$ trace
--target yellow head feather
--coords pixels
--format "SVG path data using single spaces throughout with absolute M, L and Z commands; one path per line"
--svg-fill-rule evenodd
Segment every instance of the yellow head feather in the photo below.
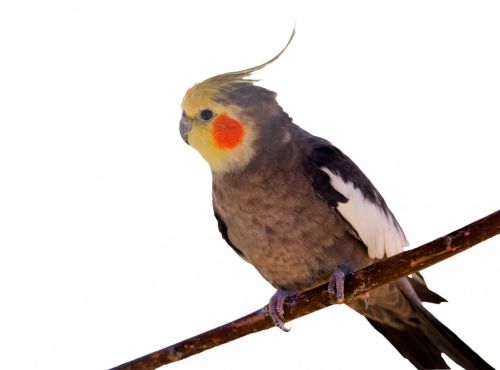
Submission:
M 286 45 L 278 54 L 268 61 L 260 65 L 240 71 L 226 73 L 214 76 L 194 85 L 186 92 L 182 104 L 182 108 L 191 128 L 188 134 L 188 141 L 207 161 L 214 172 L 222 172 L 231 171 L 243 167 L 252 159 L 255 154 L 252 145 L 255 138 L 254 125 L 251 117 L 246 117 L 240 106 L 223 104 L 219 99 L 223 93 L 241 84 L 252 84 L 257 81 L 249 78 L 252 73 L 263 68 L 278 59 L 290 44 L 296 33 L 294 29 Z M 229 148 L 219 147 L 215 141 L 213 122 L 203 122 L 200 118 L 200 111 L 209 109 L 219 116 L 226 115 L 236 119 L 243 127 L 244 137 L 237 146 Z
M 292 33 L 286 45 L 278 54 L 268 61 L 260 65 L 239 71 L 225 73 L 211 77 L 193 86 L 187 91 L 182 103 L 183 110 L 188 116 L 197 115 L 199 107 L 208 106 L 214 103 L 214 98 L 218 96 L 221 92 L 242 83 L 252 83 L 257 81 L 257 80 L 249 78 L 251 74 L 263 68 L 277 60 L 289 46 L 295 35 L 295 29 L 293 29 Z

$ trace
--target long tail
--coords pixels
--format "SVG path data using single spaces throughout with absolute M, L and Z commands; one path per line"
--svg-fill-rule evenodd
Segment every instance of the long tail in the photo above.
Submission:
M 413 279 L 406 280 L 405 284 L 401 281 L 398 285 L 402 300 L 408 302 L 412 313 L 412 318 L 408 321 L 392 315 L 397 325 L 367 317 L 372 326 L 389 340 L 394 347 L 418 369 L 449 369 L 449 367 L 441 356 L 443 352 L 459 365 L 468 370 L 485 369 L 494 369 L 456 335 L 428 311 L 423 306 L 420 300 L 436 303 L 446 301 L 441 297 L 428 289 L 423 281 L 420 275 Z M 406 284 L 411 281 L 412 287 Z
M 392 327 L 373 320 L 368 319 L 372 326 L 376 329 L 388 339 L 394 347 L 418 369 L 449 369 L 449 367 L 441 356 L 443 352 L 459 365 L 468 370 L 479 369 L 494 369 L 487 363 L 475 352 L 457 336 L 424 308 L 420 307 L 422 320 L 419 326 L 406 326 L 402 331 Z

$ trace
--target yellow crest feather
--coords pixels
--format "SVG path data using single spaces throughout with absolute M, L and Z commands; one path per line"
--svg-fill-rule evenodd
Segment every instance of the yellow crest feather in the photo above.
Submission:
M 263 68 L 277 60 L 284 52 L 287 49 L 295 35 L 295 29 L 293 29 L 292 33 L 286 45 L 278 54 L 268 61 L 264 63 L 257 66 L 245 69 L 240 71 L 230 72 L 214 76 L 201 83 L 208 86 L 212 86 L 219 89 L 225 86 L 229 86 L 240 83 L 252 83 L 258 80 L 248 79 L 252 73 Z
M 276 55 L 271 59 L 264 63 L 257 66 L 238 71 L 225 73 L 211 77 L 193 86 L 187 91 L 182 104 L 185 111 L 189 116 L 192 105 L 200 106 L 209 105 L 209 103 L 213 103 L 212 98 L 216 96 L 222 91 L 241 83 L 252 83 L 257 81 L 257 80 L 249 78 L 251 74 L 263 68 L 277 60 L 289 46 L 295 35 L 295 27 L 288 41 L 284 48 Z

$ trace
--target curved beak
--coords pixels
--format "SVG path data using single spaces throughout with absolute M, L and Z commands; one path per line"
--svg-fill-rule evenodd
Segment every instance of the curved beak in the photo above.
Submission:
M 180 121 L 179 128 L 180 133 L 183 140 L 189 145 L 188 139 L 188 135 L 192 128 L 192 126 L 191 122 L 185 114 L 183 112 L 183 114 Z

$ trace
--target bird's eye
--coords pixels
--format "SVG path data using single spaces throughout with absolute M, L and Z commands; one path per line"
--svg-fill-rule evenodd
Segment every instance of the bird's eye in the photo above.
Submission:
M 201 119 L 205 121 L 209 121 L 213 118 L 214 114 L 213 111 L 212 111 L 208 109 L 205 109 L 201 111 L 200 114 Z

